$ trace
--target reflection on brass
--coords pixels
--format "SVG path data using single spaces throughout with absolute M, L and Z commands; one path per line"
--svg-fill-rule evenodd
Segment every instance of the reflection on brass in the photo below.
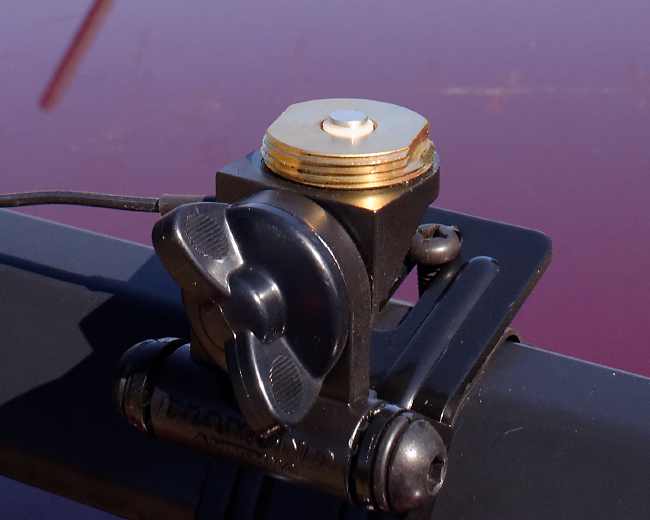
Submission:
M 299 103 L 289 106 L 269 127 L 263 139 L 261 153 L 267 167 L 275 173 L 292 181 L 314 186 L 339 189 L 362 189 L 382 187 L 406 182 L 417 177 L 432 168 L 437 169 L 437 156 L 434 145 L 428 136 L 429 124 L 424 117 L 404 107 L 376 101 L 359 99 L 325 99 Z

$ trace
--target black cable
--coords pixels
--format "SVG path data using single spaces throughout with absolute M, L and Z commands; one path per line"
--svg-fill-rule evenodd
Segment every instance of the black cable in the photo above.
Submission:
M 87 192 L 61 191 L 40 191 L 31 192 L 0 194 L 0 207 L 16 207 L 36 205 L 55 204 L 73 205 L 97 207 L 129 211 L 152 212 L 158 212 L 160 199 L 156 197 L 125 196 Z

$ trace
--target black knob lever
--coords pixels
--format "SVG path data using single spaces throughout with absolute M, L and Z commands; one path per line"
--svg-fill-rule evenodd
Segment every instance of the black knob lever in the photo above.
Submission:
M 264 192 L 236 204 L 197 203 L 180 206 L 157 222 L 153 231 L 153 244 L 165 267 L 183 290 L 186 301 L 211 302 L 218 305 L 232 333 L 232 340 L 225 346 L 227 366 L 238 403 L 248 423 L 254 430 L 265 431 L 277 425 L 291 425 L 300 422 L 312 407 L 319 394 L 324 379 L 341 355 L 349 336 L 350 308 L 346 283 L 338 263 L 319 231 L 326 213 L 312 201 L 293 194 L 274 192 Z

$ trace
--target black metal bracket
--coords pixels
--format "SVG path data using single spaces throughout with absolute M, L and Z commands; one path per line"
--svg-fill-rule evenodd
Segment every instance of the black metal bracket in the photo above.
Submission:
M 420 272 L 420 298 L 411 309 L 402 309 L 402 317 L 397 326 L 389 330 L 374 330 L 372 343 L 372 384 L 381 398 L 421 413 L 448 428 L 452 427 L 466 393 L 486 360 L 504 336 L 513 318 L 551 260 L 551 243 L 548 237 L 539 232 L 511 225 L 490 221 L 460 213 L 430 208 L 424 217 L 423 223 L 438 223 L 459 227 L 463 240 L 460 255 L 452 262 L 443 266 L 436 273 Z
M 334 388 L 372 377 L 372 388 L 353 401 L 325 393 L 316 395 L 299 420 L 286 422 L 276 428 L 255 428 L 274 421 L 250 421 L 258 408 L 242 406 L 242 398 L 261 405 L 265 399 L 250 400 L 250 388 L 218 383 L 226 376 L 223 367 L 194 360 L 189 346 L 168 347 L 171 340 L 145 341 L 124 354 L 115 392 L 123 415 L 148 433 L 191 446 L 215 456 L 228 456 L 292 480 L 305 482 L 367 508 L 400 513 L 428 508 L 444 482 L 455 417 L 469 388 L 550 259 L 550 241 L 541 233 L 431 208 L 426 214 L 425 223 L 443 224 L 463 240 L 452 261 L 439 265 L 417 264 L 421 294 L 413 309 L 393 307 L 375 316 L 373 328 L 353 325 L 350 330 L 361 335 L 366 346 L 371 339 L 371 360 L 351 364 L 345 373 L 330 372 Z M 323 231 L 326 212 L 307 198 L 265 190 L 236 206 L 202 204 L 182 206 L 156 225 L 171 228 L 163 233 L 153 232 L 157 251 L 186 294 L 205 288 L 209 281 L 194 280 L 195 263 L 178 262 L 166 250 L 179 237 L 190 236 L 180 242 L 194 262 L 210 261 L 209 274 L 223 266 L 203 245 L 206 239 L 217 244 L 217 231 L 211 231 L 214 210 L 242 213 L 247 232 L 241 234 L 246 245 L 263 243 L 266 236 L 291 237 L 296 223 L 263 231 L 271 216 L 250 218 L 251 210 L 266 207 L 265 197 L 286 209 L 286 199 L 302 209 L 296 215 L 322 216 L 306 229 Z M 313 298 L 307 276 L 299 275 L 297 285 L 283 260 L 285 254 L 296 254 L 300 247 L 291 242 L 284 253 L 278 249 L 273 270 L 277 292 L 302 290 L 288 307 L 294 314 L 294 325 L 285 330 L 306 332 L 297 343 L 310 352 L 312 338 L 322 338 L 306 321 L 313 317 L 329 327 L 331 320 L 328 313 L 304 313 L 301 305 Z M 271 385 L 284 393 L 289 389 L 286 376 L 276 376 L 273 363 L 269 371 L 231 366 L 228 361 L 228 374 Z M 366 294 L 358 281 L 367 279 L 361 259 L 341 272 L 351 295 Z M 336 246 L 333 258 L 340 262 L 355 247 L 342 229 L 322 242 Z M 247 284 L 234 303 L 250 300 L 249 292 L 260 295 L 269 292 Z M 265 311 L 243 322 L 267 331 Z M 413 259 L 407 254 L 395 285 L 413 268 Z M 242 320 L 255 306 L 247 303 L 228 318 Z M 253 253 L 242 246 L 243 256 L 251 261 L 264 257 L 264 252 L 253 247 Z M 152 352 L 166 353 L 154 363 L 142 365 L 142 349 L 149 360 Z M 263 355 L 274 348 L 276 338 L 254 347 Z M 369 309 L 367 304 L 350 305 L 355 313 Z M 332 297 L 328 309 L 335 312 L 337 298 Z M 252 268 L 245 273 L 263 273 L 267 270 Z M 203 218 L 197 228 L 192 222 L 196 216 Z M 348 240 L 339 248 L 340 234 Z M 245 331 L 236 330 L 233 337 L 242 336 Z M 295 387 L 304 386 L 296 379 Z

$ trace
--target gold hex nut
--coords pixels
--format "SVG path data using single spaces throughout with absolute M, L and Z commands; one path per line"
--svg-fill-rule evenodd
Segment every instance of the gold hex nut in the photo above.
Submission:
M 332 189 L 363 189 L 383 187 L 407 182 L 438 166 L 437 156 L 434 145 L 429 138 L 429 123 L 424 117 L 409 109 L 392 104 L 364 99 L 324 99 L 297 103 L 288 107 L 269 127 L 262 141 L 261 155 L 268 168 L 279 176 L 303 184 Z

